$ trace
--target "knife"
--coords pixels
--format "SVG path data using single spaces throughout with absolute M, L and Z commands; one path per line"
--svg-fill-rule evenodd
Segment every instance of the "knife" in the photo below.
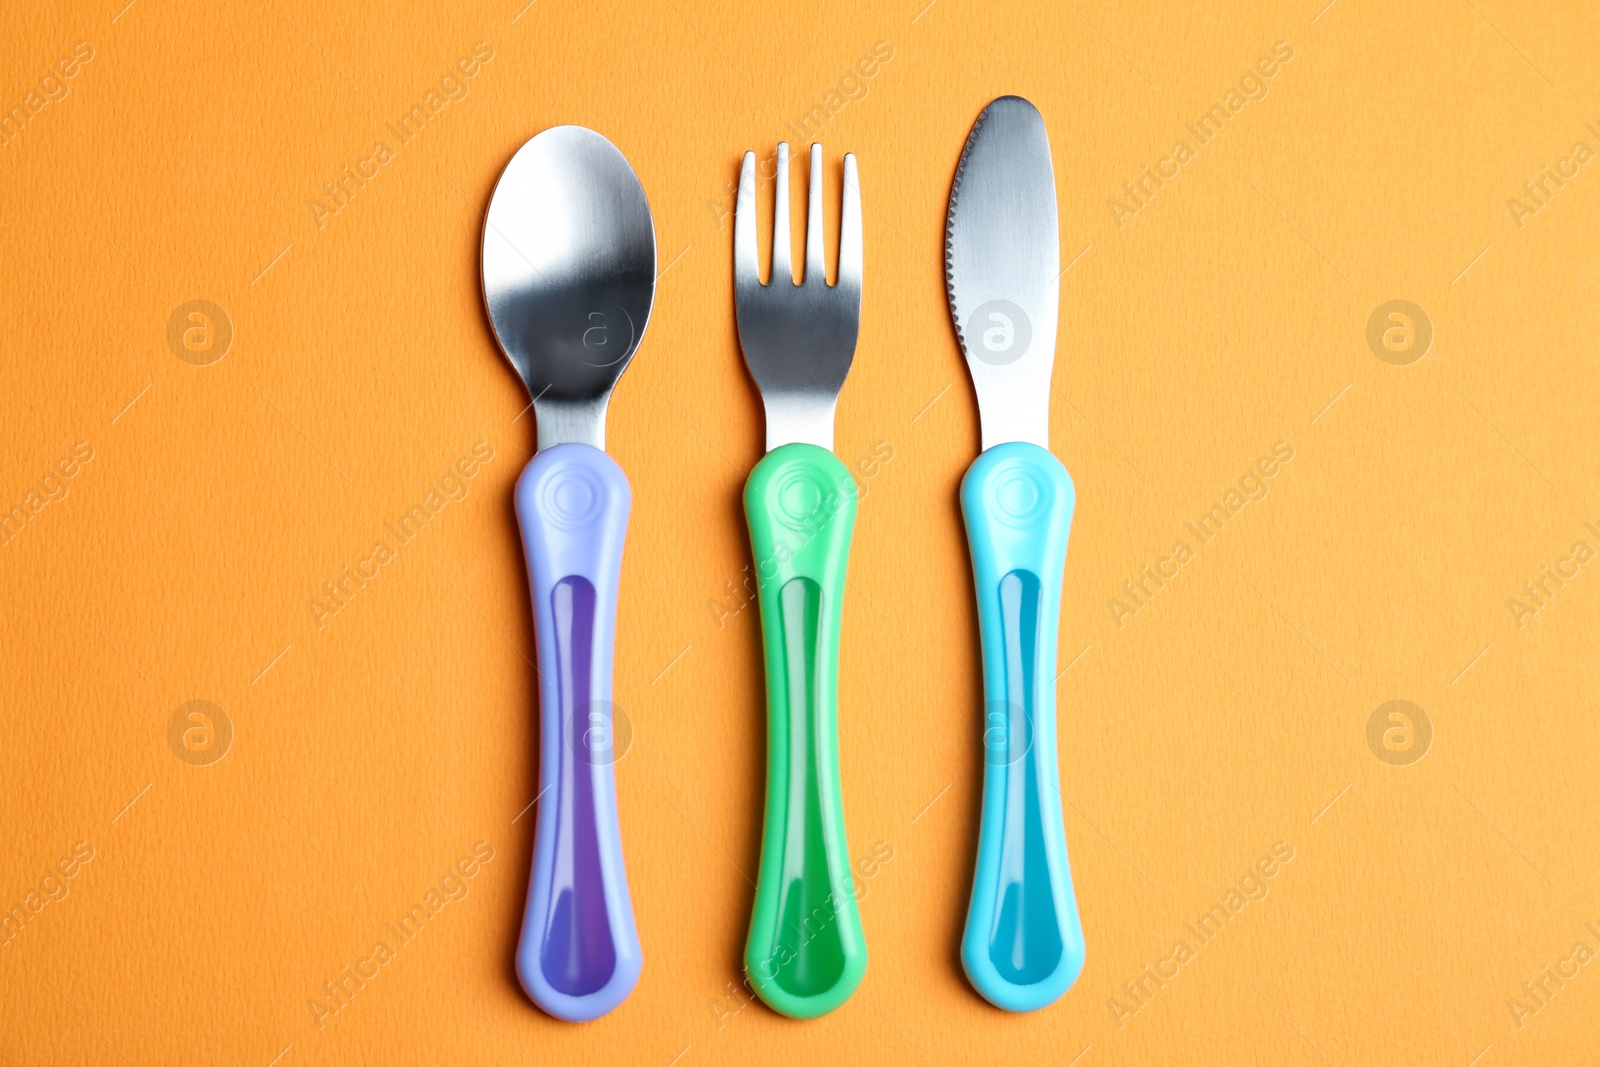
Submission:
M 955 174 L 947 213 L 946 278 L 952 318 L 977 393 L 983 450 L 962 479 L 961 500 L 970 546 L 979 616 L 984 682 L 982 812 L 973 886 L 961 951 L 964 969 L 976 990 L 997 1007 L 1016 1012 L 1037 1010 L 1056 1001 L 1076 981 L 1084 963 L 1084 942 L 1066 852 L 1056 747 L 1054 689 L 1060 590 L 1075 493 L 1068 472 L 1049 450 L 1049 395 L 1058 316 L 1059 246 L 1052 160 L 1045 125 L 1036 107 L 1022 98 L 1007 95 L 988 104 L 972 127 Z

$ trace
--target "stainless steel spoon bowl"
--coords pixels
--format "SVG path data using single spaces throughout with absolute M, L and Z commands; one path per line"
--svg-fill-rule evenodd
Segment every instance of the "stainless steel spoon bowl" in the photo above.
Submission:
M 501 349 L 526 383 L 537 416 L 537 449 L 570 441 L 603 448 L 606 410 L 611 391 L 640 342 L 652 308 L 656 274 L 656 245 L 651 212 L 640 182 L 621 152 L 600 134 L 579 126 L 559 126 L 544 131 L 524 144 L 507 165 L 493 193 L 486 216 L 482 245 L 482 286 L 491 324 Z

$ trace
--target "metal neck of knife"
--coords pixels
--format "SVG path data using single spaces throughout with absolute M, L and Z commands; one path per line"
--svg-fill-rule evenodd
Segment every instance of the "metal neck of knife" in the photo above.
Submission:
M 982 451 L 1007 442 L 1027 442 L 1049 450 L 1049 409 L 1055 326 L 1053 319 L 1048 324 L 1049 348 L 1036 354 L 1036 359 L 996 367 L 973 355 L 973 349 L 982 345 L 982 340 L 966 343 L 969 373 L 973 381 L 979 409 Z M 974 317 L 965 329 L 985 332 L 996 338 L 1018 330 L 1020 326 L 1008 310 L 993 310 Z M 1041 344 L 1038 334 L 1046 332 L 1036 317 L 1031 324 L 1036 335 L 1030 344 Z

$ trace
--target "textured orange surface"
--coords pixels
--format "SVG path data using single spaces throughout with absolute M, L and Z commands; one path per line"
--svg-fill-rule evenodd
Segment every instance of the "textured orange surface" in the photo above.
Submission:
M 1593 9 L 1558 3 L 1053 4 L 948 0 L 843 4 L 518 1 L 423 8 L 254 0 L 212 10 L 160 0 L 8 4 L 0 18 L 0 342 L 3 346 L 0 602 L 0 1062 L 21 1064 L 780 1063 L 1551 1064 L 1581 1062 L 1600 1018 L 1599 497 L 1600 329 L 1600 94 Z M 662 272 L 653 322 L 610 408 L 610 450 L 632 479 L 635 505 L 622 582 L 615 693 L 633 728 L 618 774 L 625 845 L 646 965 L 636 994 L 606 1020 L 575 1027 L 542 1016 L 517 989 L 511 966 L 532 847 L 536 712 L 529 609 L 509 490 L 533 446 L 532 414 L 485 327 L 476 272 L 481 211 L 501 167 L 523 140 L 559 122 L 596 127 L 628 155 L 653 203 Z M 740 487 L 762 444 L 761 410 L 737 350 L 731 304 L 731 188 L 741 152 L 818 131 L 830 158 L 859 155 L 868 261 L 860 347 L 839 407 L 837 450 L 862 482 L 840 677 L 844 801 L 872 964 L 858 996 L 826 1020 L 795 1024 L 750 1001 L 739 971 L 760 827 L 764 716 Z M 945 198 L 964 136 L 985 101 L 1008 91 L 1037 103 L 1054 139 L 1064 277 L 1051 441 L 1079 489 L 1060 631 L 1060 752 L 1069 847 L 1089 950 L 1083 978 L 1055 1007 L 1023 1018 L 996 1012 L 969 990 L 956 959 L 978 819 L 979 663 L 956 484 L 977 449 L 976 413 L 946 309 L 941 263 Z M 386 530 L 419 502 L 432 517 L 409 541 Z M 419 904 L 430 918 L 406 940 L 395 926 Z

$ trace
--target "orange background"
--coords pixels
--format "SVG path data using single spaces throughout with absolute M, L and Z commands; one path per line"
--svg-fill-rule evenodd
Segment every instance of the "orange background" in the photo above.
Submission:
M 1567 1063 L 1591 1052 L 1600 964 L 1567 962 L 1576 941 L 1600 951 L 1598 710 L 1600 575 L 1590 563 L 1520 618 L 1507 602 L 1596 533 L 1600 164 L 1586 163 L 1530 215 L 1506 205 L 1581 140 L 1600 149 L 1595 13 L 1560 4 L 1211 3 L 1185 8 L 947 0 L 823 5 L 660 0 L 611 7 L 546 0 L 417 8 L 255 0 L 214 12 L 161 0 L 9 5 L 0 17 L 0 107 L 21 106 L 80 40 L 93 51 L 0 149 L 4 451 L 0 505 L 23 505 L 79 441 L 94 452 L 0 550 L 0 907 L 23 905 L 58 861 L 75 873 L 0 949 L 0 1062 L 29 1064 L 670 1063 Z M 521 995 L 511 968 L 531 853 L 536 770 L 533 638 L 509 490 L 534 441 L 524 393 L 488 335 L 476 277 L 481 212 L 500 169 L 523 140 L 559 122 L 598 128 L 629 157 L 652 201 L 662 268 L 653 322 L 611 405 L 608 445 L 635 489 L 616 650 L 616 696 L 634 731 L 618 772 L 624 841 L 646 964 L 637 992 L 604 1021 L 577 1027 L 547 1019 Z M 748 558 L 739 489 L 762 444 L 760 406 L 736 347 L 731 300 L 731 187 L 743 149 L 767 150 L 818 105 L 832 174 L 846 149 L 860 158 L 868 264 L 860 346 L 839 406 L 837 451 L 863 481 L 842 652 L 841 752 L 851 854 L 893 851 L 863 889 L 870 968 L 859 994 L 826 1020 L 796 1024 L 749 1002 L 738 981 L 760 830 L 764 720 L 756 615 L 736 594 Z M 1065 267 L 1051 439 L 1079 489 L 1060 632 L 1060 751 L 1069 847 L 1089 950 L 1082 979 L 1055 1007 L 1021 1018 L 993 1010 L 967 987 L 957 959 L 977 826 L 979 663 L 957 481 L 977 450 L 976 412 L 944 304 L 941 231 L 954 161 L 981 106 L 1005 91 L 1032 98 L 1053 135 Z M 308 604 L 480 440 L 494 459 L 320 629 Z M 1280 440 L 1294 459 L 1132 617 L 1107 605 Z M 1280 40 L 1294 57 L 1131 218 L 1107 205 Z M 310 1004 L 481 841 L 494 859 L 344 1007 L 320 1018 Z M 1294 859 L 1135 1011 L 1125 990 L 1280 841 Z M 1433 323 L 1425 357 L 1394 367 L 1367 345 L 1367 319 L 1389 299 L 1412 300 Z M 167 342 L 168 317 L 193 298 L 220 306 L 234 335 L 222 359 L 196 367 Z M 1425 758 L 1398 766 L 1368 744 L 1368 719 L 1390 699 L 1413 701 L 1432 728 Z M 234 733 L 222 760 L 196 767 L 168 742 L 168 721 L 191 699 L 218 706 Z M 482 40 L 494 54 L 409 145 L 384 132 Z M 395 153 L 335 214 L 307 205 L 382 138 Z M 893 52 L 851 101 L 826 95 L 879 41 Z M 1522 989 L 1547 967 L 1579 968 L 1542 1006 Z

